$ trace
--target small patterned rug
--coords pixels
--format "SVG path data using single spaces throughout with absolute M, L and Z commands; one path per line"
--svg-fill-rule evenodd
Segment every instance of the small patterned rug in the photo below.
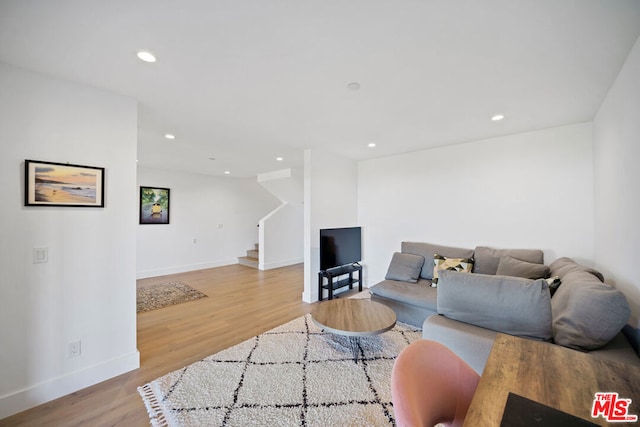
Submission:
M 149 414 L 152 426 L 322 426 L 393 426 L 395 422 L 391 398 L 391 373 L 395 357 L 410 343 L 421 338 L 421 331 L 411 326 L 399 323 L 391 330 L 380 335 L 360 338 L 357 342 L 358 359 L 354 361 L 353 346 L 348 338 L 322 332 L 315 324 L 309 314 L 290 322 L 179 370 L 170 373 L 138 388 Z
M 208 296 L 203 293 L 190 287 L 182 282 L 171 282 L 162 284 L 141 287 L 137 287 L 137 312 L 140 313 L 190 301 L 196 300 Z

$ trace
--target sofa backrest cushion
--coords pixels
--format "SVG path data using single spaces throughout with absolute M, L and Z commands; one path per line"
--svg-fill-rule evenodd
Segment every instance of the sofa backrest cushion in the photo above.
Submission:
M 500 259 L 496 273 L 498 275 L 513 276 L 531 279 L 548 278 L 550 273 L 550 268 L 544 264 L 532 263 L 519 260 L 510 256 L 505 256 Z
M 551 301 L 547 281 L 543 279 L 533 280 L 515 277 L 466 273 L 444 270 L 439 273 L 437 300 L 438 313 L 450 318 L 481 327 L 513 335 L 548 340 L 552 339 L 552 324 Z
M 562 284 L 555 293 L 551 301 L 553 320 L 553 339 L 556 344 L 580 350 L 591 350 L 604 346 L 619 333 L 629 319 L 630 311 L 627 300 L 621 292 L 610 286 L 603 283 L 592 272 L 575 269 L 565 274 L 561 279 Z
M 474 256 L 475 260 L 474 268 L 473 272 L 481 274 L 496 274 L 500 260 L 503 256 L 509 256 L 518 260 L 539 264 L 543 264 L 544 253 L 540 250 L 534 249 L 494 249 L 483 246 L 476 247 Z
M 385 277 L 386 280 L 395 280 L 416 283 L 418 280 L 423 265 L 425 261 L 424 257 L 412 254 L 395 252 L 397 253 L 394 253 Z
M 424 279 L 431 280 L 433 277 L 434 261 L 434 254 L 438 254 L 450 258 L 472 258 L 474 254 L 473 249 L 469 249 L 446 246 L 422 242 L 401 242 L 401 252 L 413 254 L 422 256 L 425 260 L 424 264 L 421 271 L 420 277 Z
M 579 264 L 571 258 L 563 257 L 556 260 L 550 264 L 550 272 L 551 276 L 558 276 L 562 280 L 563 277 L 570 272 L 575 271 L 584 271 L 590 273 L 600 280 L 598 281 L 604 282 L 604 278 L 603 274 L 596 270 L 592 268 Z

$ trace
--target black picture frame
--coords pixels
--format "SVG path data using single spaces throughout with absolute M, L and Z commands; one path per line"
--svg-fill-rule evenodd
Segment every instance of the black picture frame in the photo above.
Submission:
M 140 186 L 139 211 L 139 224 L 170 224 L 170 188 Z
M 24 176 L 25 180 L 24 199 L 24 205 L 31 207 L 39 206 L 74 207 L 91 207 L 104 208 L 104 202 L 105 168 L 92 166 L 32 160 L 26 159 L 25 163 Z

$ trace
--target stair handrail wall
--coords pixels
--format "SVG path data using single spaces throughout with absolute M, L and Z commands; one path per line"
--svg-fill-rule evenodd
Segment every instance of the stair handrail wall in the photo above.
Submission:
M 258 175 L 257 180 L 260 185 L 281 201 L 281 205 L 259 221 L 258 228 L 258 241 L 260 249 L 258 255 L 258 267 L 261 271 L 304 262 L 304 179 L 302 170 L 291 168 Z
M 302 203 L 295 203 L 283 202 L 281 205 L 260 220 L 258 225 L 259 235 L 259 256 L 258 269 L 267 270 L 304 262 L 303 233 L 303 219 L 304 211 Z

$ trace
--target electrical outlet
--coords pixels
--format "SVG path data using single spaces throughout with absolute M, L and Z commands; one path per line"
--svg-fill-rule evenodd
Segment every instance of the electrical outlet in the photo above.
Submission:
M 81 341 L 79 340 L 77 341 L 71 342 L 68 347 L 69 353 L 69 358 L 73 358 L 78 357 L 81 355 Z
M 33 263 L 47 263 L 48 261 L 48 250 L 47 246 L 42 248 L 34 248 L 33 251 Z

